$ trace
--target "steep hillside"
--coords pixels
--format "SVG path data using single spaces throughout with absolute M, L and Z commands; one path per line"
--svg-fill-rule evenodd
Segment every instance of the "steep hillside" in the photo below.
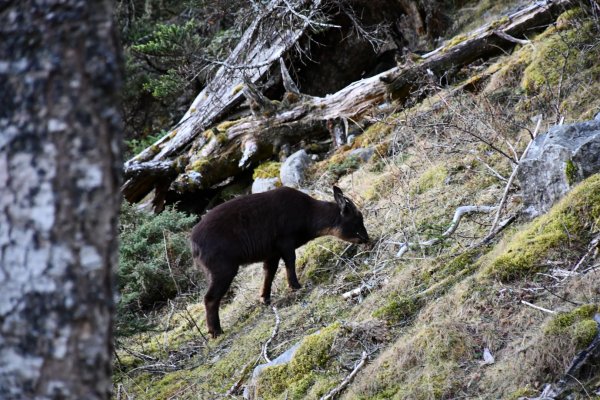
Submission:
M 317 239 L 297 251 L 298 276 L 304 288 L 292 293 L 287 287 L 283 273 L 279 271 L 273 286 L 273 308 L 259 304 L 258 294 L 262 279 L 262 265 L 242 267 L 220 312 L 225 335 L 207 341 L 201 284 L 145 317 L 151 328 L 118 337 L 115 365 L 115 395 L 121 399 L 196 399 L 241 398 L 245 395 L 258 399 L 319 399 L 341 384 L 359 364 L 349 383 L 340 389 L 340 399 L 392 399 L 508 398 L 539 397 L 546 384 L 559 382 L 575 356 L 596 339 L 599 330 L 593 318 L 600 309 L 600 279 L 597 240 L 600 230 L 600 175 L 594 175 L 579 184 L 548 213 L 528 222 L 520 214 L 522 203 L 518 182 L 507 188 L 509 177 L 538 127 L 539 135 L 553 125 L 592 119 L 600 110 L 600 22 L 597 8 L 580 7 L 564 12 L 554 24 L 500 57 L 478 61 L 457 72 L 454 84 L 444 87 L 438 79 L 426 78 L 405 104 L 387 103 L 357 124 L 357 139 L 312 166 L 307 187 L 314 197 L 332 200 L 331 185 L 336 182 L 362 209 L 373 244 L 351 245 L 329 237 Z M 448 47 L 465 39 L 460 33 L 482 18 L 502 20 L 503 11 L 481 5 L 459 12 L 456 38 L 448 38 Z M 590 378 L 571 387 L 576 399 L 598 395 L 600 376 L 597 369 Z M 299 344 L 291 362 L 267 367 L 253 379 L 253 368 Z M 458 206 L 490 206 L 463 216 L 456 231 L 447 234 Z M 375 152 L 366 162 L 352 151 L 371 147 Z

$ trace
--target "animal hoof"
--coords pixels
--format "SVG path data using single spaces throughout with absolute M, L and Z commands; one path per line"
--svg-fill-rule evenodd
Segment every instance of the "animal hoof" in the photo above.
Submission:
M 270 305 L 271 301 L 270 297 L 266 298 L 265 297 L 261 297 L 260 300 L 264 305 Z
M 291 284 L 289 285 L 290 289 L 294 290 L 298 290 L 302 288 L 302 287 L 303 286 L 298 283 L 294 284 Z
M 213 339 L 216 339 L 218 336 L 223 334 L 224 333 L 222 329 L 219 328 L 219 329 L 212 331 L 214 330 L 209 330 L 209 333 Z

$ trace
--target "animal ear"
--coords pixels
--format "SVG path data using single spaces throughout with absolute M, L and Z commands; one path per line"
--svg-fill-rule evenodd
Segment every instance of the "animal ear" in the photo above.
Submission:
M 349 199 L 344 196 L 340 188 L 336 186 L 333 186 L 334 198 L 340 209 L 342 215 L 346 215 L 350 210 L 351 204 Z

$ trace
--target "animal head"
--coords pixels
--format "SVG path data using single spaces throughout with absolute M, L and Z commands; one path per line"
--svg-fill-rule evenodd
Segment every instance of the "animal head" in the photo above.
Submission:
M 340 210 L 341 220 L 339 225 L 336 229 L 336 235 L 341 239 L 354 243 L 365 243 L 369 242 L 369 237 L 365 227 L 362 214 L 351 200 L 343 195 L 342 191 L 337 186 L 333 186 L 334 196 L 336 202 Z

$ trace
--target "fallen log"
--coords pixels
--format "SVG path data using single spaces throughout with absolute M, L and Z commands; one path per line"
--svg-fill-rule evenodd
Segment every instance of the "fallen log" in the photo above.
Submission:
M 216 114 L 205 113 L 208 117 L 200 118 L 188 112 L 185 118 L 164 143 L 157 143 L 154 157 L 148 149 L 127 163 L 125 169 L 125 175 L 130 177 L 121 189 L 129 201 L 138 201 L 154 188 L 154 181 L 142 172 L 146 168 L 151 171 L 156 160 L 176 160 L 175 165 L 186 165 L 176 171 L 170 189 L 180 193 L 210 188 L 253 167 L 276 154 L 280 145 L 285 142 L 296 144 L 301 140 L 324 134 L 328 121 L 344 118 L 356 120 L 390 98 L 400 101 L 407 98 L 420 82 L 424 84 L 443 75 L 446 71 L 467 65 L 478 59 L 488 58 L 515 46 L 515 38 L 521 38 L 552 23 L 559 14 L 573 4 L 571 0 L 548 0 L 534 4 L 494 23 L 487 24 L 460 38 L 461 42 L 451 41 L 451 45 L 441 47 L 423 56 L 420 62 L 399 66 L 375 76 L 355 82 L 335 93 L 324 97 L 314 97 L 288 92 L 281 103 L 272 102 L 268 112 L 260 113 L 260 109 L 256 114 L 206 131 L 206 127 L 218 120 Z M 220 78 L 221 89 L 212 87 L 210 94 L 213 101 L 219 92 L 227 99 L 234 99 L 230 94 L 232 83 L 240 82 L 244 79 L 242 75 L 229 81 Z M 298 37 L 299 31 L 295 33 L 270 54 L 280 55 L 283 49 L 290 46 L 291 37 Z M 253 79 L 246 77 L 251 84 Z
M 129 177 L 121 189 L 128 201 L 137 202 L 154 188 L 152 179 L 128 172 L 133 168 L 141 171 L 146 165 L 136 166 L 138 164 L 169 159 L 177 156 L 194 141 L 206 142 L 200 134 L 206 129 L 221 120 L 244 100 L 242 89 L 244 79 L 253 83 L 263 79 L 272 66 L 296 43 L 306 30 L 313 25 L 320 10 L 321 0 L 300 0 L 293 3 L 283 0 L 271 0 L 262 13 L 248 28 L 231 54 L 221 66 L 215 76 L 199 94 L 181 120 L 169 133 L 152 145 L 125 163 L 125 175 Z M 273 29 L 274 23 L 285 21 L 286 29 L 279 30 Z

